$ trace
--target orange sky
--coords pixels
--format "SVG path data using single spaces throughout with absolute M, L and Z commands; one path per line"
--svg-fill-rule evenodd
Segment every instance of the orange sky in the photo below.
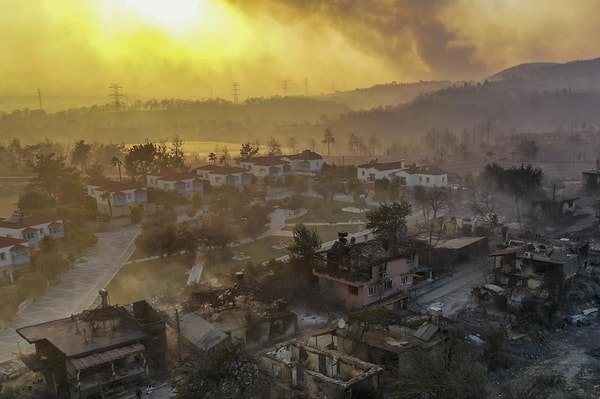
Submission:
M 479 79 L 512 65 L 525 62 L 548 61 L 560 62 L 599 57 L 595 38 L 600 37 L 600 26 L 595 17 L 600 14 L 600 2 L 593 0 L 448 0 L 158 0 L 3 0 L 0 4 L 0 77 L 0 96 L 33 94 L 39 88 L 47 95 L 76 95 L 96 97 L 100 103 L 108 98 L 108 84 L 119 81 L 130 100 L 154 97 L 205 98 L 212 96 L 231 99 L 231 84 L 237 82 L 240 86 L 240 98 L 283 94 L 283 80 L 287 81 L 288 95 L 304 94 L 306 77 L 310 94 L 363 87 L 378 83 L 438 79 Z

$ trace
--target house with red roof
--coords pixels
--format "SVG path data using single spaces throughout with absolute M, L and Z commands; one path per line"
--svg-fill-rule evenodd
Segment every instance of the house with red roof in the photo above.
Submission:
M 147 187 L 153 187 L 168 191 L 174 191 L 190 200 L 197 193 L 202 192 L 204 188 L 204 184 L 201 178 L 195 173 L 183 173 L 171 172 L 173 173 L 155 174 L 147 175 Z
M 238 187 L 250 185 L 252 182 L 252 174 L 243 168 L 210 164 L 195 169 L 196 174 L 202 179 L 209 182 L 211 186 L 217 186 L 215 187 L 225 186 Z
M 281 157 L 265 156 L 267 157 L 260 157 L 244 160 L 239 160 L 240 167 L 246 170 L 253 175 L 261 178 L 270 177 L 277 178 L 291 175 L 292 171 L 291 162 L 286 160 L 281 159 Z
M 90 182 L 87 186 L 87 193 L 96 200 L 98 211 L 111 217 L 128 216 L 134 207 L 139 207 L 143 210 L 148 201 L 147 187 L 137 182 L 121 182 L 109 180 L 102 180 L 104 181 Z
M 366 164 L 357 166 L 357 178 L 366 183 L 374 183 L 375 180 L 384 179 L 392 180 L 397 177 L 400 181 L 400 185 L 411 187 L 417 186 L 434 187 L 447 187 L 448 183 L 448 176 L 447 172 L 434 165 L 406 165 L 405 160 L 401 160 L 397 162 L 380 163 L 375 159 Z
M 281 159 L 290 162 L 292 172 L 305 172 L 310 173 L 317 172 L 321 170 L 324 162 L 322 156 L 315 152 L 307 149 L 298 154 L 288 155 L 282 156 Z
M 23 239 L 4 237 L 0 237 L 0 280 L 6 280 L 13 282 L 15 273 L 26 270 L 30 267 L 31 263 L 29 247 L 29 243 Z
M 24 216 L 22 212 L 17 211 L 8 219 L 0 219 L 0 237 L 17 238 L 15 239 L 24 240 L 31 246 L 37 244 L 45 235 L 56 239 L 64 238 L 64 227 L 62 219 L 48 216 Z

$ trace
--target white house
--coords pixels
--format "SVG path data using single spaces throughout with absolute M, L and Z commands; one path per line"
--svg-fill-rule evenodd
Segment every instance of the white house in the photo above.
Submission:
M 196 174 L 202 179 L 208 181 L 211 186 L 230 186 L 237 187 L 249 185 L 252 183 L 252 174 L 246 169 L 238 167 L 225 166 L 221 166 L 210 164 L 195 169 Z
M 249 160 L 239 160 L 240 167 L 246 170 L 256 177 L 272 177 L 276 178 L 291 175 L 292 170 L 290 161 L 284 160 L 277 157 L 260 157 L 256 158 L 253 158 Z
M 8 219 L 0 219 L 0 236 L 5 237 L 26 240 L 29 245 L 35 245 L 45 236 L 49 236 L 55 239 L 59 239 L 64 237 L 64 229 L 63 220 L 58 218 L 43 216 L 24 216 L 21 212 L 17 211 Z
M 144 205 L 148 202 L 147 188 L 143 184 L 132 182 L 120 182 L 108 180 L 90 183 L 87 186 L 87 193 L 96 200 L 98 211 L 111 217 L 128 216 L 134 207 L 139 207 L 144 209 Z
M 183 196 L 191 200 L 194 194 L 203 191 L 204 185 L 200 177 L 195 173 L 165 173 L 167 174 L 153 175 L 147 175 L 147 183 L 148 187 L 153 187 L 169 191 L 174 191 Z
M 321 170 L 324 162 L 322 156 L 315 152 L 311 151 L 307 149 L 298 154 L 288 155 L 282 156 L 280 159 L 290 162 L 292 172 L 317 172 Z
M 366 183 L 374 183 L 376 180 L 385 178 L 391 180 L 397 177 L 400 181 L 400 185 L 411 187 L 417 186 L 434 187 L 448 187 L 448 177 L 447 172 L 434 165 L 406 166 L 404 159 L 398 162 L 386 163 L 378 163 L 374 160 L 367 164 L 357 166 L 357 178 Z
M 13 282 L 15 273 L 28 269 L 30 266 L 30 258 L 29 245 L 27 241 L 21 239 L 4 237 L 0 237 L 0 280 L 6 280 Z

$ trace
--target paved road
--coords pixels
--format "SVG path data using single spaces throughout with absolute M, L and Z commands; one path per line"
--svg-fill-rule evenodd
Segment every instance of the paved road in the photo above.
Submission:
M 13 321 L 8 327 L 0 330 L 0 363 L 13 358 L 13 353 L 34 351 L 33 346 L 29 344 L 16 333 L 15 329 L 21 327 L 70 316 L 72 314 L 81 312 L 90 306 L 97 298 L 99 289 L 105 287 L 118 272 L 133 252 L 135 248 L 134 239 L 140 230 L 138 226 L 127 226 L 116 230 L 97 234 L 99 241 L 92 250 L 93 254 L 85 258 L 85 262 L 78 263 L 61 277 L 61 281 L 56 285 L 49 288 L 38 300 L 27 307 Z

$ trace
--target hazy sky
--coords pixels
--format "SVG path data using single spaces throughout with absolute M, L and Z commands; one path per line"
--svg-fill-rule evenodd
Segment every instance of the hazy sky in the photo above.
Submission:
M 514 64 L 541 61 L 564 61 L 599 57 L 595 38 L 600 37 L 600 1 L 592 0 L 190 0 L 0 0 L 0 95 L 29 95 L 39 88 L 47 95 L 81 95 L 107 98 L 110 82 L 119 82 L 130 98 L 169 97 L 202 98 L 213 96 L 231 99 L 232 83 L 240 84 L 240 98 L 283 94 L 283 81 L 287 79 L 288 95 L 304 94 L 306 77 L 310 94 L 367 86 L 378 83 L 438 79 L 479 79 Z

